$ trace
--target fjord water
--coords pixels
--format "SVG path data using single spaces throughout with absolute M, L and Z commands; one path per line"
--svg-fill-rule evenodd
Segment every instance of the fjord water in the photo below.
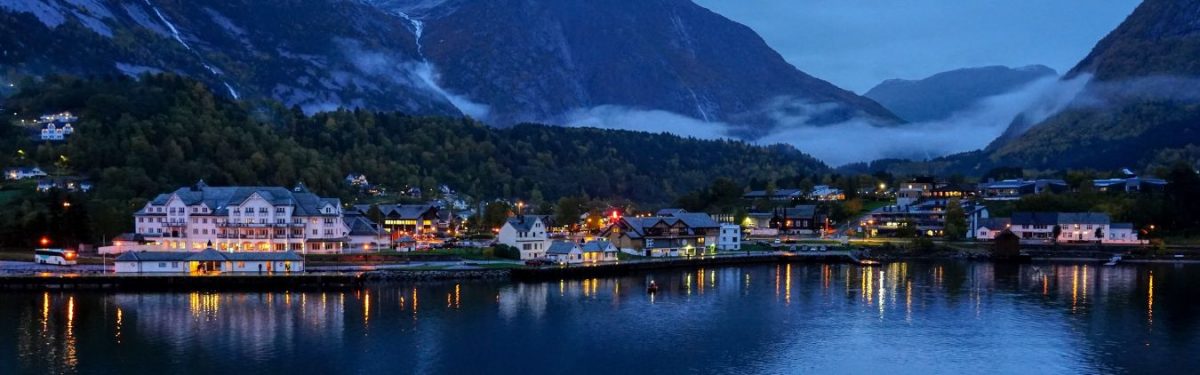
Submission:
M 581 374 L 692 373 L 1194 373 L 1200 370 L 1200 292 L 1200 265 L 1101 266 L 1064 264 L 949 263 L 896 263 L 870 269 L 850 265 L 788 264 L 664 271 L 627 277 L 533 283 L 490 282 L 378 284 L 356 291 L 289 293 L 151 293 L 49 292 L 0 294 L 0 373 L 163 374 L 256 373 L 320 374 L 333 373 L 546 373 Z M 645 293 L 650 279 L 662 286 L 656 296 Z

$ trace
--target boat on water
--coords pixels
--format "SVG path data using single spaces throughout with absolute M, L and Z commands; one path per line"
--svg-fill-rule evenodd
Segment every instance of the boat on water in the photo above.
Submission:
M 657 293 L 657 292 L 659 288 L 657 284 L 653 281 L 651 281 L 649 285 L 647 287 L 647 292 L 651 294 Z

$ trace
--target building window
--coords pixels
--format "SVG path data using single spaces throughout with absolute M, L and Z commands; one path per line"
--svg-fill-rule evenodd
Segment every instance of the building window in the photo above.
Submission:
M 275 213 L 278 214 L 283 214 L 285 213 L 285 209 L 282 207 L 278 207 L 275 209 Z

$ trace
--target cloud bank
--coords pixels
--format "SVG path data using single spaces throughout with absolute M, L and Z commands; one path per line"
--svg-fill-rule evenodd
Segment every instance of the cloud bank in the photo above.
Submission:
M 765 103 L 759 112 L 767 114 L 774 126 L 765 135 L 751 138 L 739 137 L 746 125 L 721 122 L 708 122 L 668 111 L 639 109 L 610 105 L 572 111 L 555 122 L 569 125 L 669 133 L 705 139 L 728 138 L 744 139 L 759 144 L 789 144 L 833 166 L 885 158 L 925 159 L 982 148 L 1002 134 L 1018 116 L 1036 124 L 1070 106 L 1092 79 L 1089 75 L 1061 81 L 1056 77 L 1049 77 L 1030 83 L 1015 91 L 983 99 L 970 108 L 959 112 L 945 120 L 882 126 L 867 120 L 857 119 L 830 125 L 812 126 L 812 120 L 824 113 L 837 110 L 826 104 L 812 104 L 786 98 L 778 98 Z

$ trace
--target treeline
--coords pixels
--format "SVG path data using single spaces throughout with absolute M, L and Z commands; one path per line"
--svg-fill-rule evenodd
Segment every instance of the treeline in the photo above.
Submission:
M 317 192 L 353 201 L 356 194 L 342 180 L 350 172 L 366 174 L 371 182 L 393 188 L 416 187 L 433 194 L 442 183 L 476 199 L 504 198 L 557 200 L 561 197 L 623 198 L 646 204 L 666 204 L 685 193 L 705 187 L 717 176 L 746 180 L 809 175 L 827 169 L 822 163 L 788 146 L 758 147 L 743 142 L 698 140 L 665 134 L 534 125 L 523 125 L 508 129 L 493 129 L 471 120 L 349 110 L 307 116 L 297 108 L 287 108 L 273 102 L 237 102 L 213 95 L 205 84 L 172 75 L 154 75 L 135 80 L 123 77 L 89 79 L 50 77 L 36 83 L 24 82 L 19 93 L 5 100 L 0 143 L 0 167 L 37 165 L 54 174 L 88 176 L 96 189 L 71 208 L 86 212 L 89 227 L 80 242 L 130 230 L 130 214 L 155 195 L 203 179 L 211 185 L 293 185 L 301 181 Z M 15 120 L 66 110 L 81 118 L 67 143 L 36 142 Z M 0 216 L 0 227 L 31 233 L 55 231 L 41 228 L 48 217 Z M 0 201 L 6 211 L 41 200 L 39 196 Z M 25 245 L 31 236 L 0 238 L 4 245 Z

